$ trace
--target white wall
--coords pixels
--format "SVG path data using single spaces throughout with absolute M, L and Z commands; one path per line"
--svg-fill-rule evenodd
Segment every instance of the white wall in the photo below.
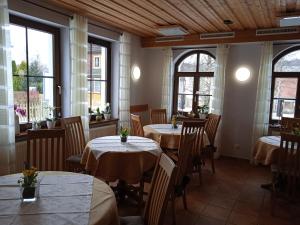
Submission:
M 251 149 L 252 123 L 253 125 L 255 103 L 256 99 L 257 79 L 259 70 L 261 50 L 262 45 L 258 43 L 246 44 L 232 45 L 230 48 L 226 70 L 225 87 L 224 105 L 222 119 L 223 127 L 222 125 L 221 154 L 235 157 L 248 159 L 250 157 Z M 251 76 L 249 80 L 243 83 L 237 81 L 234 76 L 236 69 L 241 66 L 247 66 L 251 72 Z

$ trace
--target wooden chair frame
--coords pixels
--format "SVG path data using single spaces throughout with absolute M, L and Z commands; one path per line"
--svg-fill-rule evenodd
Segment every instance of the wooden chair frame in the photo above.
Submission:
M 141 117 L 138 115 L 131 114 L 130 116 L 131 118 L 131 135 L 144 137 L 144 133 L 143 128 L 141 121 Z
M 62 127 L 65 129 L 66 133 L 67 155 L 67 164 L 69 171 L 83 171 L 84 169 L 84 165 L 80 164 L 80 162 L 73 162 L 72 158 L 75 157 L 81 157 L 85 148 L 86 144 L 82 122 L 80 115 L 75 117 L 64 118 L 60 121 L 62 122 Z
M 153 124 L 166 124 L 167 122 L 167 114 L 166 109 L 150 109 L 150 123 Z
M 65 147 L 65 129 L 41 129 L 39 130 L 28 130 L 27 149 L 27 155 L 26 157 L 28 165 L 36 167 L 39 171 L 60 171 L 58 170 L 64 171 L 66 166 L 65 163 L 66 156 Z

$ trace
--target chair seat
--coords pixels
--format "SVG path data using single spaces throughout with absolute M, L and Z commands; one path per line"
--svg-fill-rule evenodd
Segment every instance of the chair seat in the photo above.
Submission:
M 142 225 L 144 224 L 143 220 L 141 216 L 128 216 L 126 217 L 120 217 L 120 225 Z
M 72 163 L 80 164 L 82 156 L 82 154 L 77 154 L 79 155 L 72 155 L 67 158 L 66 161 Z

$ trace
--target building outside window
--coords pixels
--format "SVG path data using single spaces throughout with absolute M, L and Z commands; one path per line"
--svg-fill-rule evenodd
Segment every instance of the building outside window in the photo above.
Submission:
M 100 109 L 104 107 L 107 102 L 110 102 L 110 90 L 111 84 L 110 80 L 111 76 L 111 46 L 110 42 L 104 41 L 100 39 L 97 39 L 93 37 L 89 37 L 88 40 L 88 91 L 89 107 L 94 111 L 99 107 Z
M 199 50 L 195 50 L 187 53 L 181 57 L 175 64 L 174 81 L 173 109 L 173 113 L 180 113 L 184 114 L 192 111 L 197 113 L 197 106 L 209 105 L 211 93 L 212 92 L 211 87 L 215 69 L 215 57 L 208 52 Z
M 300 76 L 300 45 L 289 49 L 283 52 L 276 57 L 273 61 L 272 89 L 271 102 L 270 119 L 270 123 L 274 123 L 279 120 L 283 117 L 300 117 L 300 108 L 299 110 L 300 102 L 300 86 L 299 82 Z
M 59 55 L 59 29 L 40 23 L 35 22 L 14 16 L 10 16 L 10 23 L 11 48 L 12 70 L 13 78 L 14 100 L 15 105 L 25 110 L 27 115 L 19 118 L 21 122 L 28 122 L 45 120 L 49 115 L 49 107 L 57 107 L 56 113 L 60 113 L 60 97 L 56 90 L 60 84 Z

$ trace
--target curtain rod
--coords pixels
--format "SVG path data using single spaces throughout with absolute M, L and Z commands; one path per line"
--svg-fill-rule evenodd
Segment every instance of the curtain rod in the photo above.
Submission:
M 26 0 L 22 0 L 22 1 L 36 6 L 56 13 L 72 19 L 73 17 L 73 16 L 63 12 L 44 6 L 37 4 L 37 3 Z M 102 29 L 108 30 L 109 31 L 114 32 L 120 35 L 124 34 L 123 33 L 123 32 L 113 30 L 113 29 L 108 28 L 104 26 L 99 25 L 91 22 L 88 22 L 88 24 L 98 27 Z

